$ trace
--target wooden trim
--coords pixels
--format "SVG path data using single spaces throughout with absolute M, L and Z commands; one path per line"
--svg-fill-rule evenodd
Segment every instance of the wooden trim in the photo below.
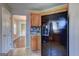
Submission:
M 68 4 L 64 4 L 64 5 L 57 6 L 53 8 L 46 10 L 45 10 L 41 12 L 41 16 L 46 15 L 57 13 L 62 12 L 68 11 Z

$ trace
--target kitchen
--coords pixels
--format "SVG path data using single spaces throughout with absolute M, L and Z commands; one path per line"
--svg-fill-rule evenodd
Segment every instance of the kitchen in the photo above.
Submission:
M 68 14 L 67 14 L 68 12 L 67 12 L 68 10 L 67 9 L 68 9 L 67 4 L 64 4 L 65 5 L 57 6 L 57 7 L 55 7 L 55 9 L 50 9 L 49 10 L 41 13 L 37 13 L 35 14 L 35 13 L 31 13 L 31 27 L 32 29 L 31 30 L 32 32 L 31 32 L 31 48 L 33 51 L 37 51 L 38 54 L 38 51 L 41 52 L 41 54 L 42 56 L 53 56 L 53 55 L 69 55 L 69 52 L 68 52 L 69 48 L 68 47 L 69 45 L 68 45 L 68 36 L 67 35 L 68 35 L 68 17 L 67 18 Z M 57 53 L 57 51 L 54 51 L 53 53 L 51 49 L 54 44 L 55 47 L 54 48 L 57 47 L 57 46 L 55 46 L 56 45 L 58 44 L 58 49 L 60 49 L 62 51 L 57 54 L 56 54 Z M 59 25 L 56 24 L 57 21 L 59 23 Z M 51 24 L 51 22 L 53 23 Z M 57 26 L 59 26 L 58 28 Z M 35 34 L 34 32 L 36 32 Z M 54 35 L 53 37 L 52 35 Z M 39 42 L 41 42 L 40 44 Z M 50 52 L 48 52 L 50 50 Z M 54 27 L 52 28 L 52 27 Z M 63 36 L 63 38 L 62 37 Z M 53 43 L 53 45 L 52 44 Z M 46 48 L 46 47 L 48 47 Z M 49 47 L 51 47 L 49 48 Z M 58 19 L 59 19 L 59 20 Z M 53 21 L 52 20 L 53 20 Z M 53 26 L 52 25 L 53 25 Z M 46 29 L 47 28 L 47 29 Z M 62 31 L 63 31 L 63 32 Z M 54 33 L 55 32 L 55 33 Z M 61 40 L 60 40 L 61 39 Z M 63 39 L 64 39 L 64 40 Z M 59 48 L 60 47 L 60 48 Z M 61 47 L 62 47 L 62 48 Z M 56 49 L 55 49 L 56 50 Z M 52 52 L 52 53 L 51 52 Z
M 15 14 L 15 16 L 14 18 L 18 18 L 16 16 L 19 15 L 18 19 L 16 20 L 12 20 L 13 23 L 12 24 L 14 28 L 12 28 L 12 31 L 15 31 L 11 34 L 14 34 L 12 35 L 12 39 L 11 43 L 12 42 L 11 44 L 13 44 L 12 47 L 6 55 L 9 55 L 7 54 L 11 55 L 11 52 L 13 52 L 12 54 L 19 56 L 20 55 L 25 55 L 40 56 L 53 56 L 54 54 L 53 52 L 51 53 L 50 54 L 51 50 L 51 49 L 50 50 L 48 45 L 50 45 L 50 48 L 52 48 L 51 46 L 53 45 L 51 43 L 55 44 L 53 43 L 56 42 L 56 44 L 61 43 L 62 43 L 67 51 L 66 53 L 68 53 L 68 41 L 66 41 L 65 40 L 65 45 L 64 42 L 60 41 L 59 38 L 62 38 L 56 33 L 62 32 L 58 30 L 61 30 L 61 28 L 69 24 L 65 23 L 67 22 L 66 19 L 62 18 L 64 17 L 66 18 L 68 17 L 66 17 L 68 12 L 67 13 L 68 9 L 68 4 L 64 3 L 66 4 L 60 3 L 62 4 L 58 3 L 60 4 L 40 4 L 42 3 L 37 4 L 33 4 L 29 3 L 31 4 L 7 4 L 13 8 L 11 14 L 12 12 L 12 18 Z M 25 24 L 26 21 L 26 25 L 22 25 L 22 28 L 18 26 L 15 25 L 18 23 L 20 22 L 18 21 L 22 22 L 21 20 L 23 20 L 23 17 L 25 21 L 22 23 L 23 24 Z M 22 39 L 18 39 L 18 43 L 17 40 L 14 40 L 19 37 L 20 37 L 21 35 Z M 25 7 L 20 7 L 20 6 L 24 6 Z M 34 10 L 38 10 L 39 11 L 34 11 Z M 63 21 L 60 19 L 64 19 Z M 7 48 L 7 44 L 6 42 L 6 46 Z M 58 55 L 62 55 L 61 53 Z M 66 28 L 67 30 L 68 25 Z M 60 24 L 63 23 L 63 25 Z M 68 32 L 66 31 L 65 31 L 66 33 Z M 63 16 L 63 17 L 59 17 L 62 16 Z M 64 54 L 67 55 L 69 54 Z M 18 31 L 19 29 L 19 33 Z M 66 37 L 68 36 L 64 36 Z M 54 41 L 53 39 L 54 37 Z M 66 39 L 68 38 L 64 39 L 66 40 Z M 14 43 L 15 41 L 15 45 Z M 50 52 L 48 52 L 49 50 Z M 60 20 L 62 21 L 59 21 Z M 24 37 L 26 38 L 23 38 Z

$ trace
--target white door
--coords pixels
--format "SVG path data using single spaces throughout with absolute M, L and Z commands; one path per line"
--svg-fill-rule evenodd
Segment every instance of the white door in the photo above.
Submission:
M 7 17 L 6 26 L 7 32 L 7 36 L 8 48 L 11 49 L 12 47 L 12 30 L 11 27 L 12 29 L 11 25 L 12 27 L 11 23 L 11 16 L 10 12 L 7 11 Z
M 7 32 L 6 27 L 6 15 L 5 10 L 6 9 L 2 8 L 2 51 L 3 53 L 7 51 L 4 50 L 7 50 L 6 46 L 7 48 L 6 44 L 6 40 L 7 42 L 6 37 L 7 33 L 5 32 Z
M 12 46 L 12 40 L 11 37 L 12 39 L 11 32 L 11 19 L 10 18 L 11 16 L 9 12 L 6 8 L 3 7 L 2 10 L 2 51 L 3 53 L 7 53 Z

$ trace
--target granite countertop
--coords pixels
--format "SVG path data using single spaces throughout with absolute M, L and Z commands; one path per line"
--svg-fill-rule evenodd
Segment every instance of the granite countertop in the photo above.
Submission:
M 35 32 L 31 32 L 31 36 L 41 36 L 41 32 L 39 33 Z
M 31 36 L 41 36 L 41 27 L 38 27 L 34 26 L 32 27 L 31 28 L 31 32 L 30 30 Z

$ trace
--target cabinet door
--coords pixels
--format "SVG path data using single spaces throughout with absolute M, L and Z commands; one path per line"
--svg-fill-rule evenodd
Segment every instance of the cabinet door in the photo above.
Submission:
M 40 14 L 31 14 L 31 26 L 40 26 L 41 24 L 41 19 Z
M 34 20 L 34 16 L 35 15 L 31 14 L 31 26 L 34 26 L 34 22 L 35 18 Z
M 42 15 L 38 14 L 38 23 L 37 21 L 38 26 L 41 26 L 41 16 Z
M 33 50 L 37 50 L 37 37 L 36 36 L 32 36 L 31 39 L 31 49 Z
M 34 19 L 35 17 L 35 21 L 34 21 L 36 26 L 40 25 L 39 24 L 38 21 L 39 23 L 39 15 L 37 14 L 36 13 Z
M 41 50 L 41 36 L 32 36 L 31 39 L 31 46 L 32 50 Z
M 41 50 L 41 36 L 37 36 L 37 49 L 40 50 Z

